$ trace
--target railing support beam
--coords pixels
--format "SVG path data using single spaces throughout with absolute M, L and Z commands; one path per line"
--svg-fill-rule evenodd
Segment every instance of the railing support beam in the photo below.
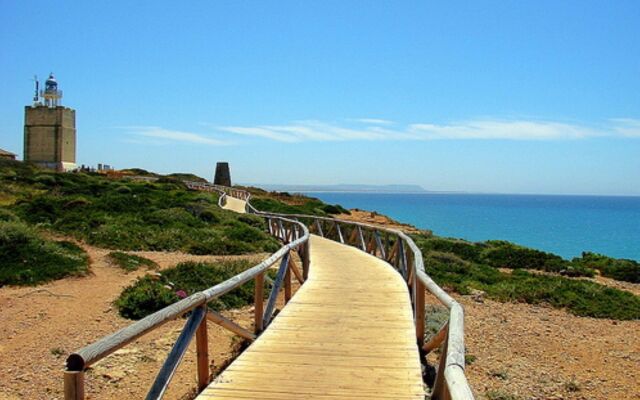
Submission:
M 203 318 L 196 331 L 196 341 L 197 363 L 198 391 L 201 391 L 205 389 L 209 383 L 209 359 L 208 346 L 207 323 L 207 318 Z M 201 306 L 206 313 L 207 304 Z
M 84 371 L 64 371 L 64 400 L 85 400 L 84 389 Z

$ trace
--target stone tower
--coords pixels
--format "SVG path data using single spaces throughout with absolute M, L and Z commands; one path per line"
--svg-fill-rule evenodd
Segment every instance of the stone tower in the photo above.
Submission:
M 45 90 L 38 95 L 38 83 L 36 79 L 36 93 L 33 106 L 25 106 L 24 147 L 24 161 L 35 163 L 43 167 L 60 171 L 68 171 L 76 168 L 76 141 L 75 110 L 61 106 L 58 102 L 62 96 L 62 91 L 58 90 L 56 78 L 51 74 L 45 84 Z M 45 101 L 41 103 L 40 98 Z
M 231 182 L 229 166 L 228 162 L 217 162 L 214 179 L 214 184 L 231 187 Z

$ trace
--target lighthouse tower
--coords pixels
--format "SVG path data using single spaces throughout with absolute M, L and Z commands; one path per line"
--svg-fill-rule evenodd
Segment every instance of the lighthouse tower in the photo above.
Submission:
M 62 172 L 76 169 L 76 141 L 75 110 L 61 105 L 62 92 L 58 87 L 58 83 L 52 72 L 46 81 L 44 90 L 38 91 L 39 83 L 36 77 L 35 83 L 36 87 L 33 106 L 25 106 L 24 147 L 24 161 L 34 163 L 43 167 Z

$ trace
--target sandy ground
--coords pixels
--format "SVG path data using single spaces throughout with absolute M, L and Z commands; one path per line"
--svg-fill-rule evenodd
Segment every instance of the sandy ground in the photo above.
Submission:
M 497 391 L 515 396 L 520 399 L 640 399 L 640 321 L 617 321 L 574 316 L 562 310 L 525 304 L 500 303 L 489 300 L 480 303 L 467 296 L 456 296 L 465 308 L 465 331 L 467 354 L 475 357 L 475 361 L 468 366 L 466 372 L 474 391 L 479 399 L 486 398 L 487 391 Z
M 105 257 L 109 251 L 83 245 L 92 259 L 91 276 L 65 279 L 39 286 L 23 288 L 7 287 L 0 288 L 0 399 L 61 399 L 63 395 L 63 372 L 66 356 L 72 352 L 132 322 L 121 318 L 112 304 L 123 288 L 145 273 L 141 270 L 128 274 L 109 264 Z M 110 399 L 118 397 L 143 398 L 184 323 L 184 319 L 169 323 L 92 366 L 87 373 L 87 392 L 90 399 Z M 240 340 L 218 326 L 209 323 L 209 348 L 212 368 L 219 368 L 232 358 Z M 195 388 L 195 350 L 192 344 L 171 386 L 166 398 L 171 399 L 183 398 Z M 222 257 L 193 256 L 177 253 L 140 252 L 136 253 L 154 260 L 164 269 L 181 261 L 218 259 Z M 246 327 L 251 327 L 253 308 L 226 312 L 230 318 Z M 260 260 L 261 256 L 250 257 Z

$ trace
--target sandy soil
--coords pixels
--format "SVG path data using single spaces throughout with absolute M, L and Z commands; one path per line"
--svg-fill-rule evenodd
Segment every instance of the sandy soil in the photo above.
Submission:
M 340 214 L 335 216 L 336 218 L 344 220 L 376 225 L 384 226 L 395 229 L 401 230 L 408 233 L 418 233 L 431 234 L 431 231 L 419 229 L 412 225 L 402 223 L 394 220 L 387 216 L 369 211 L 357 209 L 350 209 L 351 214 Z
M 617 321 L 574 316 L 562 310 L 524 304 L 499 303 L 489 300 L 478 302 L 467 296 L 456 296 L 465 308 L 465 331 L 467 354 L 476 358 L 466 369 L 468 378 L 478 398 L 487 398 L 487 391 L 496 391 L 513 395 L 518 399 L 640 399 L 640 321 Z
M 66 279 L 35 287 L 20 288 L 0 287 L 0 399 L 62 399 L 63 372 L 66 355 L 132 322 L 120 317 L 112 304 L 123 288 L 146 272 L 141 270 L 128 274 L 109 264 L 105 257 L 110 251 L 84 246 L 92 260 L 90 276 Z M 184 319 L 169 323 L 92 366 L 87 373 L 87 392 L 92 399 L 109 399 L 118 397 L 143 398 L 184 323 Z M 239 346 L 239 339 L 221 328 L 209 323 L 209 350 L 213 369 L 220 368 L 235 354 L 234 349 Z M 166 398 L 171 399 L 183 398 L 195 388 L 195 350 L 192 344 L 171 386 Z M 182 261 L 218 259 L 222 257 L 194 256 L 178 253 L 139 252 L 138 254 L 155 260 L 163 269 Z M 228 312 L 226 315 L 243 326 L 250 327 L 252 322 L 252 308 Z M 250 258 L 261 260 L 259 254 Z

